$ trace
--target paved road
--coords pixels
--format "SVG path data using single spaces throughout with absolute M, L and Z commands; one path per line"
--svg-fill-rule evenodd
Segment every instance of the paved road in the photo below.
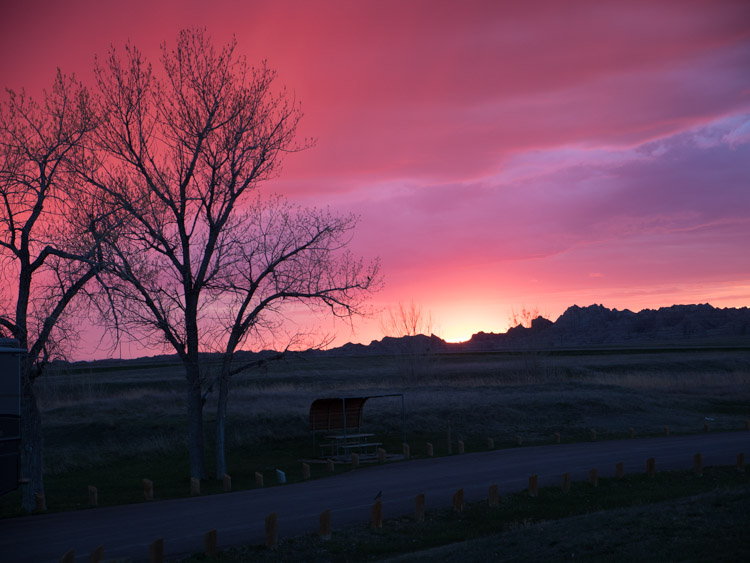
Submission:
M 705 466 L 734 464 L 738 453 L 750 454 L 750 432 L 728 432 L 697 435 L 527 447 L 440 458 L 432 458 L 365 468 L 325 479 L 270 488 L 191 498 L 0 520 L 0 559 L 9 562 L 34 562 L 57 561 L 68 549 L 75 549 L 78 561 L 87 561 L 88 554 L 99 545 L 104 545 L 104 559 L 114 558 L 137 561 L 148 560 L 148 545 L 156 538 L 164 538 L 164 554 L 167 558 L 203 551 L 203 533 L 217 528 L 219 549 L 234 545 L 264 543 L 264 518 L 273 511 L 278 513 L 280 539 L 317 530 L 320 512 L 331 508 L 333 528 L 355 523 L 369 523 L 370 508 L 377 492 L 383 490 L 383 518 L 412 513 L 416 494 L 425 493 L 427 509 L 449 506 L 454 492 L 463 486 L 467 502 L 486 498 L 489 485 L 498 483 L 501 493 L 523 490 L 527 485 L 529 475 L 538 474 L 540 486 L 560 484 L 562 473 L 571 472 L 573 480 L 586 480 L 590 469 L 596 467 L 602 477 L 613 476 L 617 462 L 623 461 L 626 473 L 644 472 L 647 458 L 655 457 L 657 470 L 692 468 L 693 454 L 701 452 Z

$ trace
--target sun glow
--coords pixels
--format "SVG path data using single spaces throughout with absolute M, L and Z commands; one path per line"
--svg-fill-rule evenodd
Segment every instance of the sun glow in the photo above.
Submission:
M 470 340 L 471 336 L 455 336 L 453 337 L 448 337 L 444 338 L 445 342 L 452 343 L 462 343 L 467 341 Z
M 452 343 L 460 343 L 470 340 L 473 335 L 482 329 L 474 329 L 470 327 L 458 325 L 447 329 L 440 332 L 439 335 L 445 342 Z

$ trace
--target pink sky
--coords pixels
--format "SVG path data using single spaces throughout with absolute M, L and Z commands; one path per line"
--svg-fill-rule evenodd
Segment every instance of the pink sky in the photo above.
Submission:
M 302 203 L 355 212 L 362 217 L 352 248 L 366 257 L 381 257 L 387 287 L 372 300 L 378 308 L 413 299 L 431 312 L 444 339 L 462 340 L 479 331 L 505 331 L 511 309 L 535 306 L 553 320 L 569 306 L 599 303 L 611 308 L 638 310 L 680 303 L 708 303 L 723 307 L 748 306 L 750 297 L 750 3 L 743 1 L 549 2 L 222 1 L 32 2 L 3 3 L 0 21 L 0 76 L 3 86 L 37 91 L 51 82 L 56 67 L 88 81 L 95 56 L 130 39 L 157 62 L 159 43 L 172 43 L 180 27 L 205 26 L 218 44 L 234 35 L 251 63 L 266 59 L 306 111 L 301 134 L 317 137 L 315 148 L 287 157 L 282 177 L 267 187 Z M 338 342 L 365 342 L 382 337 L 377 320 L 357 323 L 355 334 L 338 325 Z

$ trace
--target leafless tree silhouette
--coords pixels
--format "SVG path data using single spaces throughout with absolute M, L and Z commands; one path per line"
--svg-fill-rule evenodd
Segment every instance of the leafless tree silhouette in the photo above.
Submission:
M 104 115 L 95 158 L 85 162 L 87 180 L 100 191 L 103 203 L 121 211 L 124 228 L 118 236 L 109 238 L 111 264 L 104 282 L 103 298 L 110 306 L 112 327 L 175 350 L 186 368 L 190 476 L 207 478 L 203 442 L 203 403 L 214 382 L 201 363 L 201 353 L 215 350 L 223 353 L 219 426 L 223 461 L 223 433 L 229 379 L 238 367 L 232 364 L 234 352 L 255 332 L 277 328 L 274 317 L 293 301 L 318 301 L 337 314 L 357 314 L 360 295 L 378 285 L 377 263 L 368 268 L 346 255 L 336 259 L 355 221 L 311 210 L 293 210 L 281 201 L 252 198 L 260 184 L 278 174 L 283 154 L 309 147 L 310 141 L 294 142 L 301 111 L 284 90 L 274 92 L 275 73 L 264 65 L 252 69 L 235 51 L 235 41 L 217 50 L 202 29 L 180 31 L 174 51 L 162 48 L 162 73 L 157 75 L 136 48 L 128 44 L 122 59 L 113 48 L 96 73 Z
M 218 345 L 213 348 L 222 351 L 216 433 L 216 474 L 218 480 L 226 473 L 225 450 L 225 431 L 228 394 L 231 376 L 246 368 L 245 364 L 235 362 L 235 351 L 251 336 L 257 341 L 277 340 L 280 333 L 288 334 L 283 323 L 285 310 L 294 302 L 315 309 L 322 309 L 335 316 L 348 318 L 364 313 L 363 300 L 367 293 L 376 290 L 380 284 L 379 267 L 377 262 L 367 265 L 346 251 L 350 235 L 356 224 L 354 216 L 338 216 L 317 210 L 294 207 L 280 198 L 265 198 L 257 197 L 247 209 L 239 223 L 243 227 L 236 232 L 240 235 L 231 246 L 228 259 L 218 277 L 217 286 L 221 289 L 219 315 L 212 327 Z M 287 342 L 294 343 L 300 334 L 287 335 Z
M 383 314 L 381 321 L 381 329 L 384 335 L 398 338 L 406 336 L 415 336 L 421 334 L 429 336 L 435 329 L 435 325 L 430 312 L 425 312 L 421 304 L 417 304 L 412 300 L 407 303 L 399 302 L 397 306 L 388 308 Z
M 525 328 L 531 328 L 533 320 L 543 315 L 537 306 L 531 307 L 522 306 L 521 311 L 516 311 L 516 309 L 512 308 L 509 318 L 509 323 L 511 328 L 514 327 L 521 326 Z
M 58 71 L 52 86 L 39 103 L 24 93 L 9 91 L 0 114 L 0 285 L 0 325 L 28 351 L 22 362 L 22 472 L 29 482 L 23 486 L 22 507 L 28 511 L 34 510 L 36 493 L 44 493 L 43 470 L 43 443 L 41 418 L 34 389 L 34 381 L 43 374 L 45 366 L 52 359 L 64 357 L 74 343 L 76 325 L 70 314 L 76 296 L 101 268 L 100 242 L 102 230 L 100 207 L 84 193 L 71 166 L 71 161 L 95 127 L 96 122 L 87 91 L 72 78 L 65 77 Z
M 436 325 L 430 312 L 424 311 L 422 305 L 411 300 L 407 303 L 399 302 L 397 306 L 386 309 L 381 317 L 380 328 L 385 336 L 401 339 L 400 346 L 400 369 L 405 379 L 416 382 L 429 373 L 433 367 L 436 357 L 431 336 L 437 330 Z M 420 338 L 420 336 L 430 337 L 430 340 Z

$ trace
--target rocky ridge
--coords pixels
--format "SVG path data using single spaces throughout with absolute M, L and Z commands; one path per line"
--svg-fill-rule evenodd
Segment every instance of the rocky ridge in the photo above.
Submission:
M 704 346 L 750 346 L 750 308 L 716 308 L 708 304 L 693 305 L 676 305 L 655 310 L 646 309 L 636 313 L 629 310 L 609 309 L 601 305 L 571 306 L 554 322 L 542 317 L 533 320 L 530 327 L 516 326 L 503 333 L 476 333 L 467 342 L 449 343 L 434 335 L 397 338 L 387 337 L 367 345 L 350 343 L 332 350 L 307 352 L 316 355 L 380 355 L 404 353 L 432 353 L 541 350 L 595 347 L 599 348 Z

